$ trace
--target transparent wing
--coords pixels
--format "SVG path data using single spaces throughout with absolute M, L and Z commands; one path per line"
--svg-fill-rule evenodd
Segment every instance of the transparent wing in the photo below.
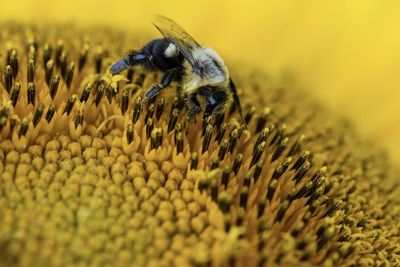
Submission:
M 168 38 L 175 44 L 176 44 L 179 50 L 182 54 L 186 60 L 188 60 L 191 65 L 195 67 L 195 61 L 192 55 L 192 50 L 197 47 L 201 47 L 199 43 L 192 37 L 179 25 L 174 21 L 166 17 L 160 15 L 156 15 L 153 24 L 161 33 L 164 37 Z

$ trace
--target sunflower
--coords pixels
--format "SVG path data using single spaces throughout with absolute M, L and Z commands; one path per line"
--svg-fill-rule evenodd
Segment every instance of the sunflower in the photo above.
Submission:
M 228 105 L 223 113 L 213 118 L 199 118 L 193 123 L 185 126 L 185 100 L 178 96 L 174 88 L 167 90 L 148 103 L 142 104 L 143 92 L 160 79 L 160 73 L 150 73 L 138 68 L 128 70 L 120 75 L 112 76 L 107 69 L 116 58 L 132 47 L 140 47 L 144 39 L 106 28 L 91 28 L 4 23 L 1 30 L 0 138 L 0 266 L 394 266 L 400 264 L 399 230 L 400 226 L 398 173 L 387 160 L 384 152 L 359 138 L 348 121 L 334 116 L 309 97 L 288 77 L 274 78 L 241 64 L 232 64 L 231 69 L 241 94 L 248 130 L 243 126 L 233 105 Z

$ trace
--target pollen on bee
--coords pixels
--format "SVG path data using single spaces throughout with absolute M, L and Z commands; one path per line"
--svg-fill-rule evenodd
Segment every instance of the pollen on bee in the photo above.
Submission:
M 177 52 L 177 50 L 176 45 L 175 45 L 172 43 L 170 43 L 166 49 L 165 48 L 164 55 L 167 57 L 172 57 L 176 56 Z

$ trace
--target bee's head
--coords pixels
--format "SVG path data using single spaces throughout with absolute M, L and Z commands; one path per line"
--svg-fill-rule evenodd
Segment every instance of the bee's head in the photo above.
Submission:
M 202 47 L 196 48 L 192 51 L 192 55 L 195 63 L 194 66 L 187 65 L 186 78 L 187 86 L 189 91 L 190 91 L 203 86 L 219 86 L 227 84 L 229 81 L 229 74 L 227 69 L 222 58 L 213 50 L 209 48 Z

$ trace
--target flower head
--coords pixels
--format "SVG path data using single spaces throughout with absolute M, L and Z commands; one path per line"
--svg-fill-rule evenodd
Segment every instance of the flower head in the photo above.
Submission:
M 185 103 L 172 88 L 148 103 L 142 104 L 143 91 L 159 80 L 159 74 L 136 68 L 117 76 L 111 76 L 106 69 L 125 49 L 141 46 L 139 42 L 129 35 L 105 29 L 86 29 L 55 26 L 35 27 L 29 32 L 26 25 L 5 24 L 2 28 L 0 40 L 8 46 L 2 48 L 2 82 L 0 86 L 0 264 L 11 266 L 232 266 L 302 266 L 399 265 L 399 212 L 397 174 L 387 163 L 385 157 L 360 140 L 347 122 L 334 117 L 306 97 L 290 83 L 268 79 L 262 74 L 248 71 L 241 65 L 232 66 L 232 72 L 241 90 L 242 101 L 247 104 L 245 114 L 248 130 L 241 125 L 233 106 L 215 118 L 199 119 L 191 125 L 184 125 Z

